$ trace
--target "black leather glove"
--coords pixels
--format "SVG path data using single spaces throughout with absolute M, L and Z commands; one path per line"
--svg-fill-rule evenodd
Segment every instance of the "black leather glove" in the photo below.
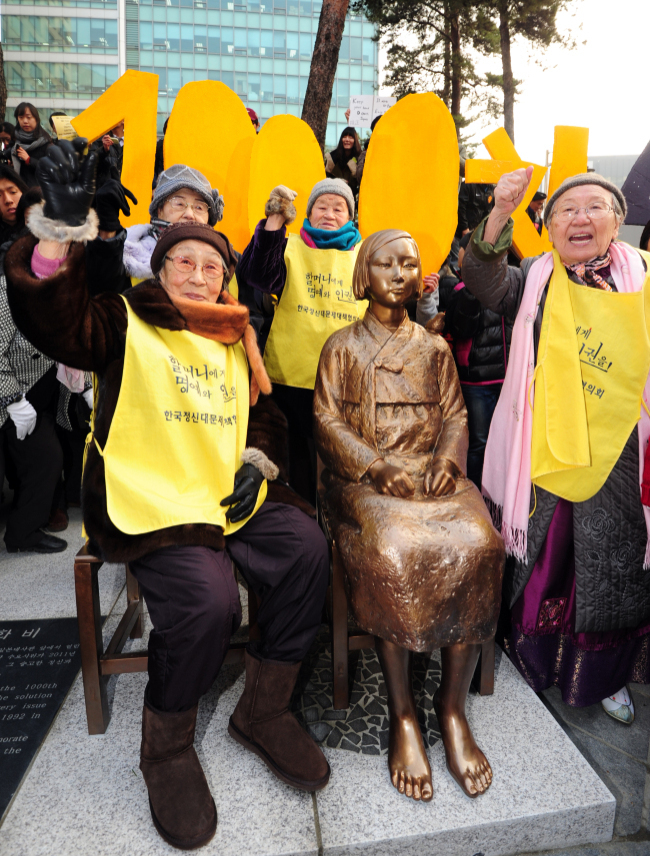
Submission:
M 95 177 L 97 162 L 97 153 L 91 152 L 81 161 L 81 156 L 87 144 L 86 138 L 77 138 L 72 141 L 62 140 L 55 143 L 48 149 L 48 155 L 39 161 L 37 169 L 37 178 L 41 188 L 45 202 L 43 213 L 48 220 L 61 221 L 70 226 L 79 226 L 84 224 L 88 215 L 95 192 Z
M 263 474 L 252 464 L 243 464 L 236 473 L 233 493 L 221 501 L 220 506 L 231 506 L 226 515 L 227 520 L 231 522 L 237 522 L 249 516 L 254 510 L 260 488 L 264 480 Z
M 120 210 L 128 217 L 131 213 L 127 197 L 136 205 L 137 201 L 133 193 L 115 179 L 109 179 L 102 187 L 98 189 L 95 197 L 94 206 L 99 218 L 99 229 L 108 232 L 118 232 L 122 229 L 119 218 Z

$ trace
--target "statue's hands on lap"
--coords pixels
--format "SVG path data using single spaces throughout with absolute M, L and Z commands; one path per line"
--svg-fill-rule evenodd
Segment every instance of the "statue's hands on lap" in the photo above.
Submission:
M 445 496 L 454 493 L 456 482 L 456 468 L 451 462 L 444 458 L 436 458 L 424 474 L 423 490 L 424 494 L 436 497 Z
M 369 468 L 368 473 L 379 493 L 405 498 L 413 495 L 415 491 L 415 486 L 407 472 L 403 469 L 389 464 L 379 459 Z

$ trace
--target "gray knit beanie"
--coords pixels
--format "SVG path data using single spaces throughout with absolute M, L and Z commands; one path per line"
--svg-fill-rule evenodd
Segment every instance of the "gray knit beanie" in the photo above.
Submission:
M 597 185 L 607 190 L 612 193 L 618 202 L 623 213 L 623 222 L 627 214 L 627 206 L 625 198 L 619 188 L 614 184 L 599 174 L 593 172 L 578 174 L 566 179 L 562 183 L 552 195 L 548 201 L 544 211 L 544 224 L 547 228 L 555 204 L 561 195 L 573 188 L 585 185 Z
M 343 179 L 327 178 L 316 183 L 313 188 L 308 199 L 307 210 L 307 216 L 309 219 L 314 204 L 319 197 L 326 194 L 334 194 L 342 197 L 346 200 L 351 220 L 354 216 L 355 208 L 354 196 L 348 184 Z
M 212 189 L 206 177 L 198 171 L 186 165 L 176 164 L 164 170 L 159 176 L 158 180 L 149 209 L 150 217 L 157 217 L 158 210 L 165 202 L 171 196 L 177 191 L 184 188 L 194 191 L 202 197 L 209 206 L 209 225 L 213 226 L 223 218 L 224 200 L 217 189 Z

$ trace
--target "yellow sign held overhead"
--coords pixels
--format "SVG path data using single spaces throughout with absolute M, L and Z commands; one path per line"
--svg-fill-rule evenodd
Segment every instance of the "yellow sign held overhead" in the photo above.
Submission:
M 78 135 L 75 129 L 71 123 L 70 117 L 66 116 L 52 116 L 51 120 L 54 126 L 54 130 L 58 140 L 70 140 L 75 139 Z

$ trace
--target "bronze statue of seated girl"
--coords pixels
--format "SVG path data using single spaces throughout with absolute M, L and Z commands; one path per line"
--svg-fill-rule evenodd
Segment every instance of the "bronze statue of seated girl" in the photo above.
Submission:
M 364 318 L 330 336 L 321 354 L 314 396 L 315 438 L 328 471 L 325 475 L 329 518 L 345 570 L 351 608 L 360 627 L 376 636 L 376 646 L 387 686 L 390 717 L 389 766 L 392 784 L 409 798 L 431 800 L 433 793 L 431 771 L 418 723 L 410 673 L 412 652 L 441 648 L 442 680 L 434 701 L 450 773 L 470 798 L 486 791 L 493 779 L 490 765 L 474 739 L 465 715 L 465 701 L 482 643 L 495 635 L 505 551 L 478 490 L 465 476 L 468 441 L 467 416 L 452 355 L 443 338 L 409 321 L 404 304 L 422 292 L 422 271 L 418 246 L 407 232 L 388 230 L 373 234 L 363 243 L 353 272 L 354 297 L 371 301 Z

